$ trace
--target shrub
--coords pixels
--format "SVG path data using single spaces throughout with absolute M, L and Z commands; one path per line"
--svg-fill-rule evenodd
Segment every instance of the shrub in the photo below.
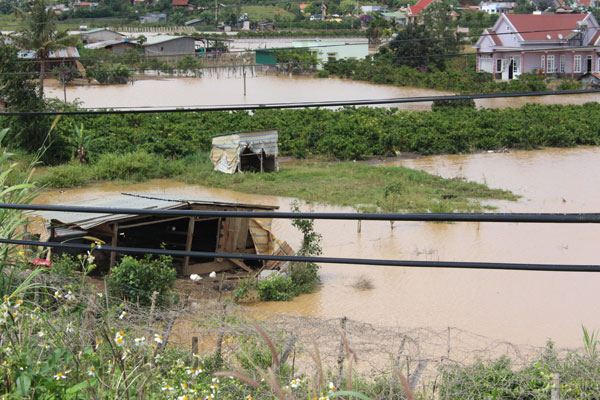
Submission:
M 143 151 L 136 151 L 136 152 L 119 155 L 120 154 L 106 154 L 101 156 L 94 169 L 94 177 L 99 180 L 144 180 L 158 176 L 157 167 L 161 166 L 161 162 L 156 156 Z
M 472 99 L 463 99 L 459 100 L 437 100 L 433 101 L 432 107 L 432 111 L 436 111 L 447 108 L 468 108 L 475 109 L 476 107 L 475 101 Z
M 84 186 L 90 178 L 89 171 L 86 167 L 76 164 L 64 164 L 66 165 L 57 166 L 50 169 L 48 173 L 38 178 L 38 183 L 43 186 L 58 188 L 67 188 L 80 186 Z
M 291 278 L 285 278 L 280 275 L 275 275 L 274 277 L 260 281 L 257 286 L 259 297 L 261 301 L 290 301 L 296 294 L 296 290 L 293 282 Z
M 153 259 L 151 255 L 147 255 L 146 257 L 140 260 L 134 258 L 130 256 L 125 256 L 118 265 L 113 268 L 109 281 L 109 287 L 112 295 L 134 302 L 139 302 L 140 305 L 147 306 L 151 304 L 153 292 L 157 291 L 156 305 L 166 304 L 166 294 L 173 288 L 176 277 L 176 270 L 171 267 L 172 263 L 172 258 L 168 256 L 163 256 Z

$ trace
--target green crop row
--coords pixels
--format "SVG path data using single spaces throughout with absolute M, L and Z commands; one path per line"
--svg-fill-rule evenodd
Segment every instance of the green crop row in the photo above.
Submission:
M 50 148 L 46 153 L 52 163 L 66 162 L 74 156 L 73 135 L 75 125 L 83 125 L 92 139 L 87 149 L 91 158 L 106 153 L 126 153 L 140 150 L 170 158 L 178 158 L 198 152 L 210 150 L 211 136 L 228 132 L 265 129 L 278 129 L 281 154 L 302 157 L 320 155 L 340 159 L 360 159 L 376 156 L 392 155 L 398 152 L 411 152 L 423 154 L 460 153 L 503 148 L 531 149 L 542 146 L 565 147 L 580 145 L 596 145 L 600 143 L 600 103 L 588 103 L 583 105 L 527 105 L 521 108 L 492 109 L 452 108 L 445 107 L 437 111 L 399 111 L 394 108 L 367 108 L 280 110 L 258 110 L 252 114 L 247 112 L 216 112 L 75 116 L 63 117 L 56 125 L 51 134 Z M 9 121 L 3 120 L 3 126 L 10 126 Z

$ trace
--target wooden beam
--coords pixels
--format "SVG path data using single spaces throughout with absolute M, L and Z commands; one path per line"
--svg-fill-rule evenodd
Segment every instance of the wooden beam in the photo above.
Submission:
M 253 273 L 254 271 L 246 265 L 243 261 L 244 260 L 236 259 L 227 259 L 248 272 Z
M 123 225 L 122 224 L 121 229 L 125 229 L 137 227 L 154 224 L 162 223 L 177 220 L 189 218 L 190 217 L 175 217 L 173 218 L 166 219 L 151 221 L 149 221 L 136 224 L 127 225 Z M 215 220 L 219 218 L 217 217 L 207 217 L 205 218 L 197 218 L 197 221 L 202 221 Z
M 118 243 L 118 233 L 119 225 L 118 223 L 114 223 L 112 229 L 112 235 L 111 246 L 113 247 L 117 247 Z M 112 251 L 110 254 L 110 268 L 114 267 L 116 260 L 116 252 Z
M 189 217 L 188 229 L 187 233 L 186 246 L 186 250 L 187 252 L 191 251 L 195 224 L 195 217 Z M 185 256 L 184 261 L 184 270 L 188 267 L 190 258 L 189 256 Z

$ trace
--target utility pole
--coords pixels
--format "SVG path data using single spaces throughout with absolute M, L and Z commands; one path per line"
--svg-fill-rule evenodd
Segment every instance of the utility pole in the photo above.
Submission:
M 246 73 L 245 68 L 244 66 L 243 75 L 244 92 L 243 94 L 245 98 L 246 95 Z
M 215 28 L 218 24 L 218 5 L 217 0 L 215 0 Z

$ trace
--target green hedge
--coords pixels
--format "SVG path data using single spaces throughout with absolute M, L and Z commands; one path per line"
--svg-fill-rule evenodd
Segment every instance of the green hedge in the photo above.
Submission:
M 66 142 L 75 124 L 84 124 L 86 131 L 93 133 L 95 139 L 88 149 L 91 158 L 107 153 L 120 154 L 141 151 L 175 159 L 201 151 L 210 150 L 211 135 L 228 132 L 274 128 L 278 130 L 281 154 L 303 157 L 318 154 L 340 159 L 357 159 L 373 156 L 391 155 L 397 152 L 411 152 L 425 154 L 470 152 L 480 150 L 507 148 L 531 149 L 541 146 L 564 147 L 580 145 L 596 145 L 600 143 L 600 106 L 597 102 L 581 105 L 527 105 L 521 108 L 492 109 L 446 108 L 434 112 L 430 111 L 415 112 L 381 108 L 310 109 L 294 110 L 258 110 L 253 114 L 246 112 L 219 112 L 78 116 L 62 117 L 54 131 L 50 151 L 56 160 L 68 161 L 72 156 Z

